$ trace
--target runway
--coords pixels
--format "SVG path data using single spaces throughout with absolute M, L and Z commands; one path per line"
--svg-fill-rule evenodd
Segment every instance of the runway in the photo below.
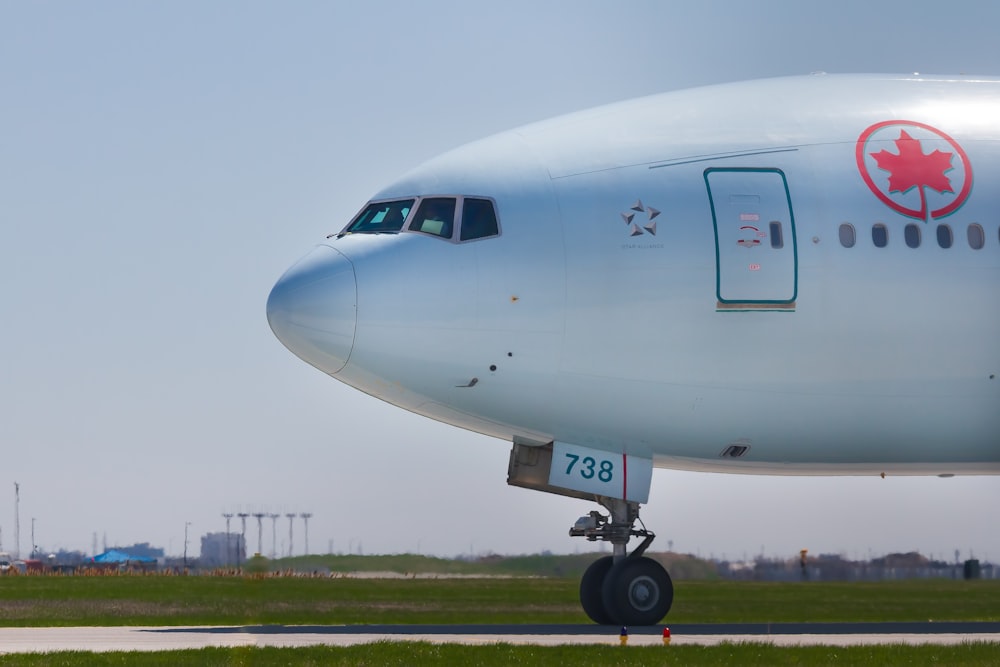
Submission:
M 343 626 L 264 626 L 140 627 L 74 627 L 0 628 L 0 654 L 65 651 L 158 651 L 215 647 L 267 646 L 294 647 L 321 645 L 344 646 L 381 641 L 419 641 L 481 645 L 500 643 L 545 645 L 570 644 L 597 644 L 620 645 L 620 628 L 594 625 L 365 625 Z M 1000 642 L 1000 622 L 943 622 L 939 623 L 815 623 L 683 624 L 629 628 L 629 645 L 662 645 L 662 629 L 669 626 L 672 637 L 671 645 L 711 645 L 727 642 L 766 642 L 778 645 L 854 645 L 899 643 L 944 645 L 975 641 Z

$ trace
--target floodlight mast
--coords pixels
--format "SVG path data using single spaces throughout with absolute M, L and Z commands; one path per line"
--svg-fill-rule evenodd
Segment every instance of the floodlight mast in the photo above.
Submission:
M 295 513 L 286 513 L 285 517 L 286 516 L 289 520 L 289 535 L 288 552 L 288 556 L 291 557 L 293 552 L 293 522 L 296 515 Z
M 242 545 L 245 549 L 246 541 L 246 519 L 251 514 L 244 512 L 240 512 L 236 515 L 241 519 L 241 537 Z M 239 567 L 241 559 L 240 554 L 240 545 L 237 545 L 237 567 Z
M 15 490 L 15 536 L 14 543 L 15 541 L 14 555 L 15 559 L 20 559 L 19 526 L 19 483 L 14 482 Z
M 225 518 L 226 524 L 226 547 L 225 562 L 226 568 L 230 566 L 232 561 L 231 560 L 230 531 L 230 521 L 234 514 L 225 512 L 221 515 Z
M 184 548 L 183 557 L 184 569 L 186 572 L 188 565 L 187 553 L 188 541 L 188 529 L 192 522 L 188 521 L 185 522 L 184 535 Z
M 304 544 L 305 548 L 304 555 L 309 555 L 308 524 L 308 520 L 314 515 L 310 512 L 304 512 L 300 514 L 300 515 L 303 520 L 304 524 L 304 538 L 305 542 Z
M 272 513 L 267 515 L 272 519 L 272 548 L 271 555 L 272 559 L 277 558 L 276 543 L 276 526 L 278 518 L 282 515 L 279 513 Z
M 262 512 L 256 512 L 252 515 L 257 519 L 258 527 L 258 544 L 257 555 L 263 555 L 262 542 L 262 518 L 267 515 Z

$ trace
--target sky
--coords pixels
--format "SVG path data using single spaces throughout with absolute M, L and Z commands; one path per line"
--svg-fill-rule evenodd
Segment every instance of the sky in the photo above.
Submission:
M 187 525 L 190 553 L 197 554 L 200 534 L 225 530 L 224 512 L 309 512 L 310 552 L 465 554 L 593 551 L 600 546 L 566 535 L 573 522 L 596 504 L 506 486 L 509 443 L 459 430 L 400 410 L 334 381 L 291 355 L 273 336 L 264 317 L 267 292 L 283 271 L 330 232 L 338 231 L 374 192 L 423 161 L 458 145 L 526 123 L 600 104 L 697 85 L 814 72 L 907 72 L 1000 75 L 1000 4 L 980 2 L 879 1 L 635 2 L 507 0 L 503 3 L 334 1 L 0 2 L 0 414 L 0 545 L 15 552 L 15 483 L 20 484 L 20 553 L 27 556 L 33 541 L 46 551 L 149 542 L 181 555 Z M 800 548 L 858 558 L 912 549 L 949 561 L 959 554 L 1000 561 L 1000 478 L 778 478 L 656 470 L 644 521 L 659 537 L 652 547 L 716 557 L 795 556 Z M 291 546 L 284 518 L 275 537 L 266 522 L 262 550 L 303 553 L 303 522 L 295 521 Z M 246 529 L 251 552 L 258 546 L 255 520 Z M 427 90 L 449 104 L 426 106 Z

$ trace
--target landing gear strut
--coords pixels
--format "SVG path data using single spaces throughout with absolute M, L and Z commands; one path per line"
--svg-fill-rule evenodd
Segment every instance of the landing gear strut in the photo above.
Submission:
M 515 440 L 511 452 L 507 480 L 510 485 L 576 498 L 596 501 L 608 511 L 607 516 L 596 510 L 579 519 L 569 532 L 571 536 L 581 536 L 590 541 L 607 541 L 613 544 L 613 555 L 598 559 L 584 572 L 580 587 L 580 599 L 585 612 L 596 623 L 626 626 L 655 624 L 667 614 L 673 601 L 673 585 L 665 569 L 656 561 L 642 555 L 655 537 L 639 520 L 639 505 L 647 499 L 653 460 L 561 443 L 557 452 L 556 443 L 528 443 Z M 633 536 L 643 540 L 631 553 L 627 553 L 626 546 Z M 625 479 L 632 480 L 626 494 Z M 616 478 L 616 470 L 622 470 L 622 474 Z M 642 528 L 633 528 L 637 520 Z M 560 463 L 553 466 L 553 456 Z M 626 463 L 630 474 L 625 475 Z
M 658 562 L 642 555 L 656 536 L 650 530 L 633 528 L 639 514 L 639 503 L 598 496 L 597 501 L 610 512 L 607 516 L 596 510 L 579 519 L 570 531 L 570 536 L 581 536 L 591 541 L 611 541 L 614 555 L 600 558 L 585 571 L 580 584 L 580 599 L 585 612 L 595 623 L 621 625 L 650 625 L 656 623 L 665 616 L 671 607 L 673 596 L 673 585 L 667 572 Z M 644 539 L 630 554 L 625 549 L 632 536 Z

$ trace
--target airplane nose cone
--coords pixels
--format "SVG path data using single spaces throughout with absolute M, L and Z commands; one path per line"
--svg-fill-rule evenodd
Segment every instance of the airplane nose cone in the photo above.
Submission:
M 357 292 L 353 265 L 343 254 L 328 246 L 319 246 L 283 274 L 272 289 L 267 302 L 267 319 L 274 334 L 290 351 L 308 363 L 329 374 L 337 373 L 346 365 L 353 347 L 356 326 Z

